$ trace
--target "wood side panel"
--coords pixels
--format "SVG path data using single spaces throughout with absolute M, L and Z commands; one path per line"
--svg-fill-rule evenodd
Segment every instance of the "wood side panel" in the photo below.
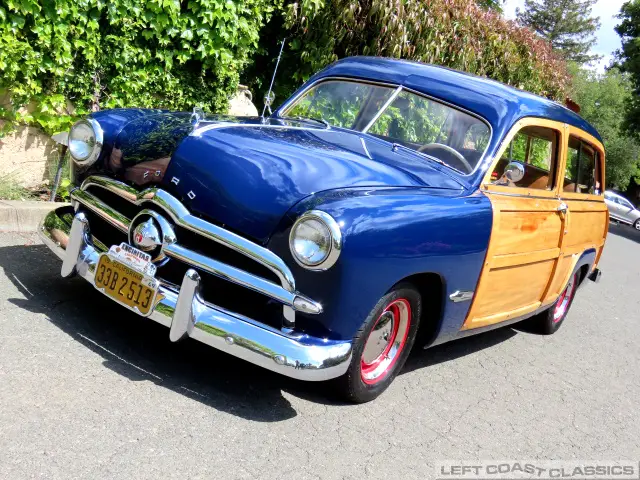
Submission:
M 571 206 L 569 206 L 569 223 L 563 246 L 569 248 L 573 246 L 583 245 L 587 248 L 592 248 L 600 243 L 603 238 L 606 226 L 605 227 L 606 216 L 604 212 L 597 212 L 577 211 L 571 210 Z
M 547 287 L 556 260 L 547 260 L 534 263 L 493 269 L 488 273 L 487 283 L 491 285 L 478 300 L 475 316 L 480 317 L 490 316 L 499 313 L 512 311 L 521 307 L 541 300 L 543 294 Z
M 474 296 L 473 302 L 463 328 L 475 328 L 506 320 L 528 312 L 521 309 L 537 308 L 548 289 L 557 259 L 560 254 L 560 246 L 563 221 L 557 210 L 559 202 L 551 191 L 541 191 L 549 198 L 541 198 L 533 196 L 514 196 L 492 191 L 486 191 L 494 210 L 493 228 L 484 268 Z
M 558 258 L 560 252 L 560 248 L 553 248 L 549 249 L 533 252 L 528 252 L 495 256 L 492 262 L 492 268 L 501 268 L 516 265 L 520 265 L 538 262 Z
M 493 255 L 501 255 L 523 253 L 530 253 L 542 250 L 546 250 L 558 247 L 560 243 L 562 221 L 555 209 L 551 211 L 533 211 L 501 212 L 500 234 L 496 239 L 497 245 Z
M 547 304 L 553 303 L 564 288 L 574 267 L 575 263 L 578 259 L 578 256 L 570 255 L 559 258 L 554 277 L 542 303 Z

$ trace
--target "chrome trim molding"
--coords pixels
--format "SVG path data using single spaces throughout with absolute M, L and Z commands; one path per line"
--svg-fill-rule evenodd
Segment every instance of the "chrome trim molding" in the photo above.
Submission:
M 212 130 L 226 128 L 234 128 L 238 127 L 243 128 L 255 128 L 287 130 L 322 131 L 326 131 L 332 127 L 323 126 L 322 128 L 282 125 L 253 124 L 220 122 L 221 123 L 214 123 L 203 126 L 191 132 L 189 136 L 199 137 L 206 132 Z M 290 118 L 286 120 L 296 120 Z
M 110 207 L 86 190 L 92 186 L 103 188 L 139 206 L 150 203 L 163 209 L 175 223 L 208 239 L 226 246 L 252 259 L 272 271 L 281 280 L 281 286 L 255 275 L 202 255 L 179 245 L 178 241 L 163 243 L 162 253 L 184 262 L 195 268 L 199 268 L 224 279 L 259 292 L 282 303 L 284 307 L 285 328 L 293 328 L 295 317 L 291 313 L 296 310 L 311 314 L 318 314 L 322 312 L 322 305 L 296 291 L 294 276 L 283 260 L 271 251 L 231 232 L 191 215 L 184 205 L 166 191 L 155 188 L 139 192 L 123 183 L 106 177 L 90 176 L 85 180 L 80 188 L 71 192 L 72 198 L 97 214 L 123 232 L 128 233 L 132 221 Z
M 159 301 L 148 318 L 170 328 L 170 339 L 174 341 L 189 337 L 225 352 L 275 372 L 294 378 L 307 381 L 323 381 L 338 377 L 346 373 L 352 356 L 352 343 L 348 341 L 335 341 L 310 337 L 301 334 L 285 333 L 243 316 L 237 315 L 203 301 L 198 295 L 199 277 L 195 270 L 189 270 L 185 275 L 179 292 L 162 283 L 159 289 Z M 58 257 L 62 258 L 66 269 L 70 268 L 87 281 L 93 283 L 99 253 L 90 242 L 88 232 L 88 223 L 82 212 L 77 213 L 70 226 L 62 216 L 64 207 L 49 213 L 42 222 L 38 230 L 40 237 Z
M 457 290 L 449 296 L 450 300 L 454 302 L 455 303 L 466 301 L 470 301 L 473 297 L 474 293 L 473 291 L 461 291 Z
M 334 265 L 339 258 L 342 248 L 342 234 L 339 226 L 332 216 L 327 213 L 320 210 L 310 210 L 301 215 L 295 222 L 291 229 L 289 237 L 289 246 L 294 260 L 301 266 L 306 269 L 316 271 L 325 271 Z M 329 231 L 331 238 L 331 248 L 326 258 L 322 261 L 316 264 L 308 264 L 299 259 L 293 248 L 294 233 L 298 225 L 303 222 L 312 218 L 317 220 L 326 226 Z
M 119 230 L 124 233 L 128 233 L 131 222 L 132 221 L 109 206 L 96 197 L 79 189 L 74 189 L 71 193 L 72 199 L 82 204 Z

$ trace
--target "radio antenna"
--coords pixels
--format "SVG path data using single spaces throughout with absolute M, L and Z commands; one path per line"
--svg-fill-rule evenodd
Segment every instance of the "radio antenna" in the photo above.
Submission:
M 264 119 L 265 113 L 268 108 L 270 116 L 272 113 L 271 108 L 271 104 L 274 100 L 274 96 L 272 91 L 277 71 L 279 64 L 283 51 L 284 45 L 286 40 L 286 36 L 282 41 L 281 48 L 279 53 L 274 71 L 268 91 L 264 99 L 264 105 L 261 117 Z

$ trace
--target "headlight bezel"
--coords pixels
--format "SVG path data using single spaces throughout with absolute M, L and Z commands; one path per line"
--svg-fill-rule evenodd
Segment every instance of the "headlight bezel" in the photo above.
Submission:
M 86 167 L 91 165 L 96 162 L 102 150 L 104 137 L 103 131 L 99 123 L 94 118 L 86 118 L 75 123 L 71 128 L 68 135 L 69 153 L 75 164 L 81 167 Z M 80 125 L 87 125 L 92 129 L 95 140 L 93 147 L 89 153 L 85 158 L 80 158 L 75 156 L 71 147 L 71 137 L 74 129 Z
M 289 234 L 289 246 L 292 256 L 298 265 L 308 270 L 317 271 L 325 271 L 332 267 L 337 261 L 340 255 L 343 244 L 342 233 L 339 225 L 333 217 L 324 211 L 318 210 L 310 210 L 301 215 L 294 223 Z M 307 262 L 300 258 L 295 249 L 294 244 L 296 237 L 296 231 L 301 224 L 310 220 L 315 220 L 322 224 L 327 230 L 329 234 L 330 244 L 329 251 L 325 258 L 318 262 L 312 263 Z

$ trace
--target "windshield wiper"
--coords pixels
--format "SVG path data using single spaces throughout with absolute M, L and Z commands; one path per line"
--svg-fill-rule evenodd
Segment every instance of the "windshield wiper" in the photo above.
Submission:
M 402 148 L 411 152 L 419 154 L 427 159 L 456 171 L 459 171 L 444 161 L 432 155 L 423 152 L 419 152 L 415 149 L 406 146 L 398 143 L 393 143 L 392 148 L 393 152 L 399 148 Z
M 330 125 L 330 124 L 325 120 L 321 118 L 321 119 L 310 117 L 292 116 L 294 117 L 286 117 L 284 118 L 289 118 L 297 120 L 308 121 L 314 121 L 322 124 L 329 129 Z

